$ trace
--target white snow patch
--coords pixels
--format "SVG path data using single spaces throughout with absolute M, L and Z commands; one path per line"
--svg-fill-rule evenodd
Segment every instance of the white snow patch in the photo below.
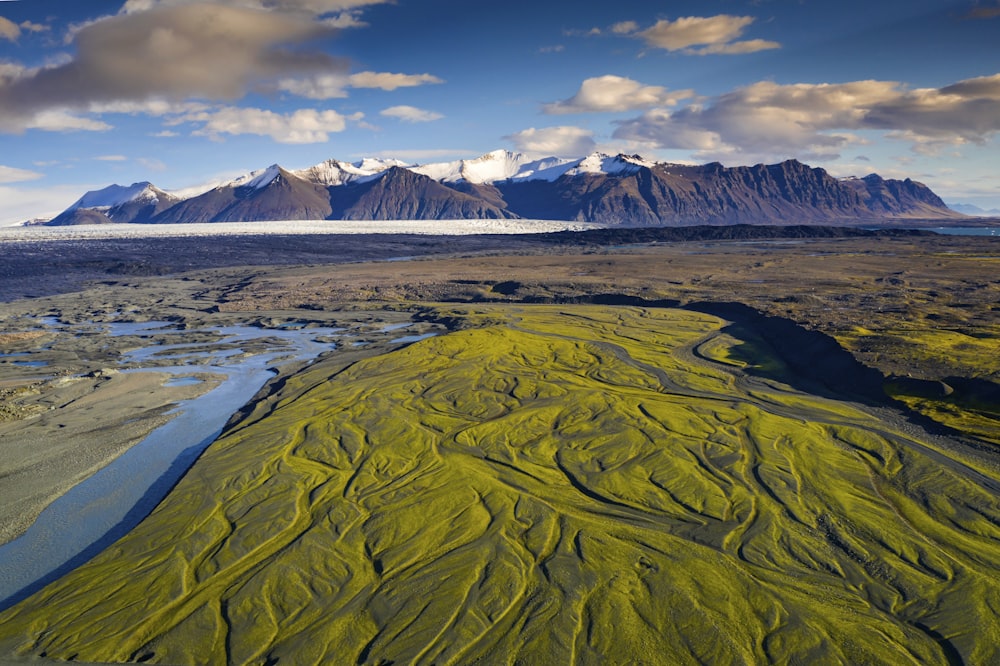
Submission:
M 114 206 L 134 201 L 147 201 L 154 202 L 158 201 L 158 195 L 159 191 L 148 182 L 139 182 L 128 186 L 112 185 L 102 189 L 88 192 L 68 208 L 70 210 L 85 209 L 106 210 Z
M 546 158 L 538 160 L 531 160 L 522 154 L 503 150 L 496 150 L 474 159 L 422 165 L 409 168 L 410 170 L 429 177 L 440 182 L 458 182 L 463 181 L 476 184 L 492 183 L 507 180 L 533 180 L 537 179 L 554 180 L 562 174 L 565 166 L 573 163 L 569 160 L 554 158 Z
M 623 155 L 611 156 L 601 153 L 593 153 L 578 161 L 576 166 L 567 170 L 566 174 L 572 176 L 584 174 L 627 175 L 637 172 L 644 167 L 652 167 L 656 163 L 637 156 L 629 156 Z
M 280 175 L 281 167 L 275 163 L 266 169 L 251 172 L 226 183 L 226 186 L 235 188 L 242 187 L 246 187 L 256 189 L 261 189 L 271 184 Z
M 338 186 L 356 182 L 363 182 L 373 179 L 393 166 L 407 166 L 402 162 L 395 160 L 386 160 L 367 158 L 355 163 L 349 163 L 331 159 L 312 167 L 291 172 L 293 175 L 323 186 Z
M 152 224 L 110 224 L 49 227 L 0 227 L 0 244 L 47 240 L 61 240 L 70 241 L 92 239 L 223 236 L 238 235 L 252 235 L 385 234 L 453 235 L 546 233 L 569 230 L 575 231 L 604 228 L 602 224 L 570 221 L 528 220 L 459 219 L 453 220 L 329 221 L 271 221 L 228 223 Z

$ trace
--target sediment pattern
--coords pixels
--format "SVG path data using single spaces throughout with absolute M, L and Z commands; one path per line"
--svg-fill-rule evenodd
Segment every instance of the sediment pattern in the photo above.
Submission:
M 235 663 L 644 663 L 996 663 L 1000 656 L 1000 504 L 996 477 L 847 403 L 797 392 L 774 378 L 782 369 L 773 364 L 765 381 L 737 370 L 747 360 L 718 318 L 689 312 L 589 306 L 469 307 L 454 312 L 474 326 L 355 364 L 333 376 L 321 363 L 287 381 L 280 395 L 214 444 L 147 521 L 99 557 L 0 616 L 0 636 L 22 653 L 94 661 L 148 661 L 178 664 Z

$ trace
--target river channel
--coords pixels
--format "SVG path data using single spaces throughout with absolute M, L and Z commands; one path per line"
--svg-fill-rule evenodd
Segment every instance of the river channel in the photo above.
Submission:
M 177 376 L 172 381 L 199 381 L 193 376 L 208 374 L 223 378 L 218 386 L 198 397 L 178 404 L 173 418 L 115 460 L 52 502 L 22 536 L 0 546 L 0 610 L 20 601 L 62 575 L 88 561 L 138 524 L 164 497 L 210 443 L 220 434 L 231 415 L 251 400 L 282 364 L 307 361 L 338 348 L 335 340 L 344 336 L 344 329 L 311 327 L 290 329 L 243 326 L 213 327 L 209 330 L 219 337 L 213 342 L 163 344 L 164 337 L 190 332 L 171 328 L 168 322 L 105 324 L 109 336 L 150 336 L 150 345 L 126 352 L 122 357 L 123 372 L 163 372 Z M 387 330 L 378 332 L 390 342 L 406 343 L 426 336 L 393 336 Z M 43 323 L 49 327 L 61 325 L 51 319 Z

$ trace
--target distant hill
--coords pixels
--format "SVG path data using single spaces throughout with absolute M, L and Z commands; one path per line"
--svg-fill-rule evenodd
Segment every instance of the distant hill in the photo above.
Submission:
M 966 216 L 949 208 L 929 187 L 911 180 L 890 180 L 873 174 L 860 178 L 837 179 L 821 169 L 790 160 L 778 164 L 728 168 L 718 163 L 693 166 L 650 161 L 638 156 L 593 154 L 578 160 L 556 158 L 536 159 L 501 150 L 470 160 L 411 166 L 397 160 L 368 159 L 353 163 L 331 160 L 307 169 L 291 171 L 274 164 L 184 200 L 146 183 L 110 187 L 89 193 L 47 224 L 232 222 L 274 220 L 335 219 L 367 220 L 528 219 L 571 220 L 626 227 L 744 224 L 842 224 L 889 223 L 917 219 L 962 219 Z
M 984 209 L 978 206 L 972 204 L 948 203 L 948 207 L 953 210 L 969 216 L 995 218 L 1000 218 L 1000 208 Z

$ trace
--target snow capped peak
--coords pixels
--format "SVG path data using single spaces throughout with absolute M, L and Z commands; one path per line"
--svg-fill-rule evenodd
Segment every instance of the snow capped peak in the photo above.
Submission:
M 580 160 L 577 165 L 566 171 L 567 175 L 595 174 L 616 175 L 626 175 L 634 173 L 645 167 L 652 167 L 655 163 L 635 155 L 631 156 L 620 154 L 613 157 L 603 153 L 595 152 Z
M 383 171 L 393 167 L 405 167 L 410 166 L 405 162 L 395 159 L 369 158 L 365 158 L 352 165 L 369 175 Z
M 289 172 L 294 176 L 324 187 L 333 187 L 369 181 L 380 177 L 392 167 L 401 167 L 443 183 L 459 183 L 486 184 L 504 181 L 556 180 L 564 175 L 573 176 L 587 174 L 628 175 L 636 172 L 643 167 L 650 167 L 656 164 L 637 155 L 609 155 L 596 152 L 581 159 L 571 159 L 555 157 L 532 159 L 521 153 L 498 149 L 475 158 L 413 166 L 399 159 L 365 158 L 354 163 L 331 159 L 310 167 Z M 254 171 L 224 183 L 222 187 L 263 189 L 281 175 L 282 168 L 276 164 L 265 169 Z
M 88 192 L 70 207 L 69 210 L 84 209 L 106 209 L 129 202 L 136 201 L 155 203 L 159 200 L 159 196 L 164 193 L 148 182 L 144 181 L 127 186 L 112 185 L 102 189 Z
M 251 172 L 235 179 L 225 185 L 236 188 L 245 188 L 260 189 L 269 185 L 280 175 L 281 168 L 278 164 L 274 164 L 267 168 Z
M 395 166 L 407 166 L 404 162 L 397 160 L 386 160 L 375 158 L 366 158 L 354 163 L 349 163 L 331 159 L 312 167 L 292 172 L 293 175 L 323 186 L 338 186 L 353 182 L 361 182 L 370 179 Z
M 409 167 L 412 171 L 442 182 L 459 182 L 463 181 L 475 184 L 483 184 L 507 180 L 556 179 L 562 172 L 553 176 L 547 171 L 570 162 L 559 158 L 547 158 L 539 160 L 531 160 L 522 154 L 500 149 L 485 154 L 475 159 L 462 160 Z

